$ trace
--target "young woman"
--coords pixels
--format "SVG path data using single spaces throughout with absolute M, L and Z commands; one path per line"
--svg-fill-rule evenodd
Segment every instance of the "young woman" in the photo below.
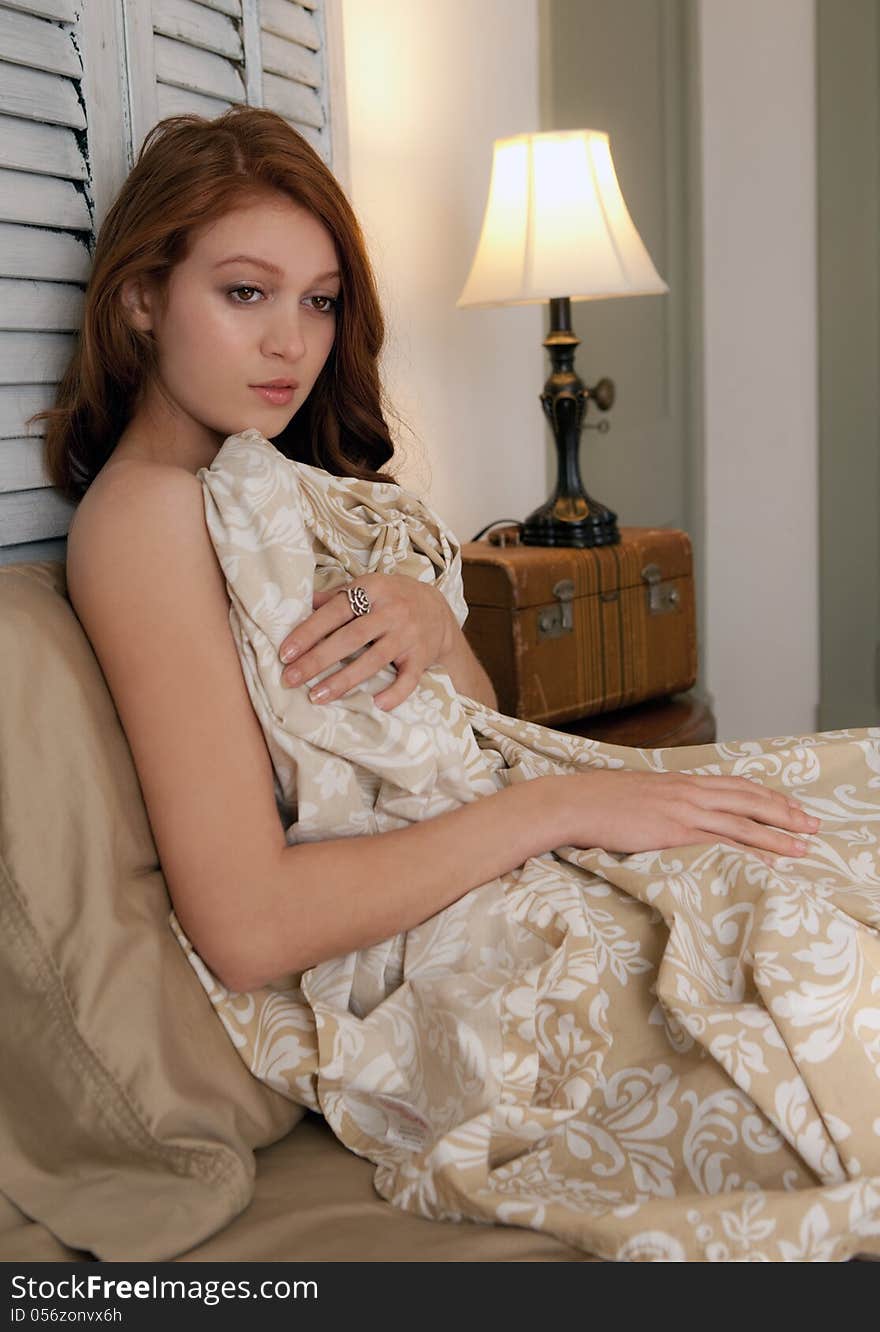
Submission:
M 130 743 L 175 910 L 200 953 L 223 981 L 240 990 L 408 929 L 491 877 L 561 843 L 626 852 L 718 839 L 769 853 L 795 856 L 817 823 L 795 802 L 748 779 L 600 771 L 530 782 L 416 827 L 375 836 L 287 848 L 278 822 L 271 768 L 229 631 L 225 585 L 205 529 L 199 467 L 208 466 L 226 436 L 255 426 L 284 454 L 343 476 L 382 479 L 393 454 L 376 366 L 385 331 L 360 227 L 337 181 L 309 145 L 272 113 L 238 107 L 212 123 L 181 117 L 156 126 L 99 231 L 78 347 L 48 421 L 46 452 L 50 476 L 61 492 L 79 502 L 68 536 L 69 596 L 101 663 Z M 357 618 L 340 592 L 292 629 L 284 647 L 298 651 L 285 679 L 307 681 L 369 640 L 373 646 L 327 682 L 324 702 L 353 688 L 391 661 L 398 679 L 375 703 L 391 709 L 411 692 L 425 666 L 445 664 L 458 692 L 495 706 L 493 689 L 439 591 L 412 579 L 376 574 L 362 580 L 373 609 Z M 244 865 L 253 892 L 243 901 L 239 890 Z
M 536 1225 L 607 1256 L 711 1254 L 762 1254 L 779 1224 L 778 1258 L 823 1190 L 860 1173 L 877 1137 L 870 958 L 878 921 L 874 787 L 880 767 L 874 731 L 768 741 L 753 779 L 733 773 L 732 748 L 704 746 L 703 772 L 653 771 L 647 754 L 567 737 L 563 762 L 562 736 L 498 715 L 491 683 L 468 647 L 450 601 L 432 582 L 371 568 L 350 586 L 306 586 L 305 613 L 281 630 L 268 674 L 331 716 L 328 809 L 353 769 L 339 730 L 339 700 L 387 683 L 357 704 L 358 739 L 406 734 L 406 709 L 440 667 L 449 709 L 470 720 L 448 742 L 490 764 L 492 778 L 428 817 L 378 824 L 349 804 L 344 835 L 285 837 L 272 754 L 315 752 L 269 750 L 283 705 L 258 706 L 229 596 L 240 551 L 261 558 L 260 523 L 278 512 L 260 467 L 297 473 L 302 508 L 333 504 L 367 484 L 397 523 L 401 511 L 377 367 L 384 328 L 361 231 L 343 192 L 317 154 L 279 116 L 239 107 L 213 121 L 173 116 L 152 131 L 98 235 L 79 343 L 47 423 L 47 462 L 53 483 L 78 504 L 68 538 L 68 593 L 102 667 L 128 737 L 178 924 L 225 994 L 211 996 L 251 1070 L 324 1114 L 347 1145 L 381 1164 L 379 1192 L 416 1212 Z M 859 1180 L 828 1203 L 837 1256 L 851 1251 L 847 1228 L 874 1208 Z M 222 563 L 205 511 L 234 481 L 247 501 L 227 508 L 236 536 Z M 783 788 L 805 790 L 823 819 L 824 860 L 806 853 L 820 822 Z M 233 436 L 257 452 L 236 454 L 238 475 L 217 467 Z M 671 1239 L 662 1207 L 664 1199 L 678 1205 Z M 376 770 L 349 785 L 362 801 Z M 844 1105 L 838 1088 L 869 1088 Z M 537 762 L 514 767 L 532 742 Z M 771 1198 L 773 1222 L 754 1217 Z M 408 1087 L 408 1104 L 384 1093 Z

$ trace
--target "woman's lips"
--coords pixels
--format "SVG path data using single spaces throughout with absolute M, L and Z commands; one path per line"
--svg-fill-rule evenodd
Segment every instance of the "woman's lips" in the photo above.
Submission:
M 275 405 L 284 405 L 290 402 L 294 393 L 294 388 L 269 388 L 258 386 L 251 386 L 258 392 L 268 401 Z

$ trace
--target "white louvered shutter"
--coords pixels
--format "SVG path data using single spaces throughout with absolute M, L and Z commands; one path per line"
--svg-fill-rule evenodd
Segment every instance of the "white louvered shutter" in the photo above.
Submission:
M 0 547 L 17 546 L 16 558 L 54 558 L 69 523 L 71 507 L 50 488 L 42 466 L 42 439 L 26 437 L 25 417 L 52 403 L 52 385 L 60 378 L 80 316 L 82 287 L 89 265 L 88 239 L 93 225 L 83 187 L 88 172 L 81 138 L 87 123 L 78 94 L 84 72 L 73 37 L 76 14 L 73 0 L 30 0 L 26 3 L 0 2 Z
M 329 164 L 331 153 L 327 111 L 323 9 L 318 0 L 165 0 L 128 1 L 126 9 L 129 43 L 135 142 L 138 146 L 150 125 L 169 115 L 192 111 L 213 118 L 234 104 L 264 106 L 277 112 L 306 137 Z
M 340 42 L 337 0 L 35 0 L 0 0 L 0 562 L 63 558 L 72 508 L 48 483 L 42 464 L 44 422 L 25 428 L 26 417 L 51 404 L 79 325 L 94 236 L 150 127 L 166 116 L 190 110 L 212 118 L 234 104 L 263 105 L 281 114 L 333 166 L 328 90 L 331 77 L 340 82 L 340 52 L 328 72 L 326 29 Z M 347 164 L 340 152 L 343 181 Z

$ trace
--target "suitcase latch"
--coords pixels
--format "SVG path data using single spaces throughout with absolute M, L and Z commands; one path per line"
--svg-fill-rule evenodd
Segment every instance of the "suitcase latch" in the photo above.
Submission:
M 570 579 L 562 579 L 553 586 L 552 591 L 558 602 L 556 606 L 547 607 L 539 611 L 537 622 L 539 640 L 546 638 L 554 638 L 573 631 L 573 614 L 574 582 Z
M 671 581 L 663 582 L 660 567 L 656 564 L 650 564 L 641 570 L 641 577 L 647 582 L 648 604 L 649 614 L 656 614 L 668 613 L 676 610 L 680 603 L 680 591 Z

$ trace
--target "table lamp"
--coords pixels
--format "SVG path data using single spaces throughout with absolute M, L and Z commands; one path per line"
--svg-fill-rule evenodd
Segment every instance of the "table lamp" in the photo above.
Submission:
M 580 344 L 571 327 L 571 301 L 666 293 L 669 288 L 659 276 L 629 214 L 616 177 L 607 134 L 589 130 L 525 133 L 495 141 L 489 192 L 477 252 L 456 307 L 482 307 L 550 302 L 550 330 L 543 343 L 550 355 L 552 370 L 540 399 L 553 431 L 558 457 L 558 480 L 552 497 L 525 519 L 520 536 L 523 544 L 584 547 L 614 544 L 620 540 L 615 513 L 585 493 L 579 467 L 579 441 L 590 399 L 604 412 L 614 404 L 614 383 L 605 377 L 589 389 L 574 371 L 574 354 Z

